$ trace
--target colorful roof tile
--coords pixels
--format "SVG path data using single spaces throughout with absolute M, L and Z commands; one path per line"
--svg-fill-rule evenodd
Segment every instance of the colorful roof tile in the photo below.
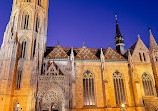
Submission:
M 99 60 L 99 58 L 94 55 L 89 49 L 84 46 L 83 46 L 77 54 L 75 58 L 75 59 L 80 60 Z
M 68 59 L 68 55 L 67 54 L 60 45 L 57 45 L 46 57 L 46 58 L 51 59 Z
M 126 59 L 120 54 L 115 50 L 110 47 L 109 46 L 105 53 L 104 56 L 105 54 L 105 60 L 119 61 L 127 61 L 127 59 Z

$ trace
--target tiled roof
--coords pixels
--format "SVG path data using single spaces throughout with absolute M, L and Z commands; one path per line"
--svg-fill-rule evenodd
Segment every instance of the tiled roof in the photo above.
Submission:
M 128 59 L 126 59 L 120 54 L 115 50 L 110 47 L 109 46 L 105 53 L 104 56 L 105 54 L 105 60 L 119 61 L 126 61 Z
M 58 45 L 54 48 L 53 49 L 46 57 L 46 58 L 51 59 L 68 59 L 68 55 L 67 54 L 60 45 Z
M 73 48 L 75 59 L 80 60 L 98 60 L 100 59 L 100 55 L 101 51 L 100 49 L 92 48 L 87 48 L 84 46 L 81 48 Z M 52 59 L 67 59 L 71 52 L 71 48 L 69 47 L 62 47 L 58 45 L 59 46 L 53 47 L 47 47 L 45 54 L 45 58 Z M 104 49 L 102 49 L 105 56 L 105 60 L 120 61 L 127 61 L 127 59 L 126 59 L 120 54 L 115 50 L 109 47 L 110 48 Z M 58 55 L 60 52 L 61 56 L 59 57 L 57 56 L 56 58 L 57 53 Z M 86 55 L 87 53 L 87 57 Z M 53 51 L 50 51 L 51 50 Z
M 83 46 L 81 50 L 80 48 L 80 50 L 75 57 L 75 59 L 80 60 L 99 60 L 98 56 L 97 58 L 96 55 L 93 54 L 95 53 L 92 53 L 89 49 L 84 46 Z

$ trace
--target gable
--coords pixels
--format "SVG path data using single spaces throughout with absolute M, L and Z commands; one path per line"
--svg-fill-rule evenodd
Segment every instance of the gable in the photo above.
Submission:
M 68 56 L 61 46 L 59 45 L 58 45 L 53 49 L 54 50 L 50 52 L 46 57 L 46 58 L 51 59 L 67 59 L 68 57 Z
M 64 75 L 57 65 L 56 66 L 55 62 L 50 63 L 49 61 L 48 64 L 47 68 L 43 71 L 42 76 L 43 74 L 46 75 Z
M 104 56 L 105 56 L 105 60 L 119 61 L 127 61 L 124 57 L 113 49 L 109 47 L 108 48 L 105 53 Z
M 80 60 L 99 60 L 99 58 L 94 55 L 89 49 L 84 46 L 83 46 L 77 54 L 75 58 L 75 59 Z
M 143 42 L 139 37 L 138 40 L 135 45 L 134 49 L 132 49 L 132 52 L 134 52 L 130 54 L 132 54 L 133 61 L 138 62 L 140 62 L 141 61 L 140 56 L 141 54 L 142 61 L 143 61 L 147 60 L 145 61 L 149 61 L 149 57 L 150 59 L 149 55 L 149 51 L 145 44 Z M 145 56 L 145 60 L 144 59 L 144 54 Z M 130 51 L 131 53 L 131 48 Z

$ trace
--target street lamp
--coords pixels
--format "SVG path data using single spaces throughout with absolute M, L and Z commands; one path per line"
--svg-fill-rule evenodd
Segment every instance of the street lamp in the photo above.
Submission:
M 21 104 L 17 103 L 16 108 L 17 106 L 16 111 L 23 111 L 22 110 L 22 108 L 20 108 L 20 110 L 19 109 L 20 105 Z
M 20 106 L 19 102 L 17 105 L 17 108 L 21 107 Z
M 122 111 L 126 111 L 127 110 L 127 106 L 124 104 L 122 104 L 120 110 Z

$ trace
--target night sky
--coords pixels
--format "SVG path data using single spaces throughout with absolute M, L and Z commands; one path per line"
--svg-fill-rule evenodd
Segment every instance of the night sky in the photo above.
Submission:
M 116 29 L 115 18 L 115 12 L 118 16 L 118 21 L 121 32 L 125 40 L 125 49 L 130 48 L 137 40 L 137 34 L 141 34 L 141 38 L 148 47 L 149 45 L 149 34 L 148 27 L 151 26 L 152 31 L 156 40 L 158 41 L 158 2 L 157 0 L 100 0 L 50 0 L 49 5 L 48 29 L 48 33 L 47 46 L 56 46 L 60 40 L 60 45 L 64 47 L 82 47 L 83 41 L 85 42 L 85 46 L 89 48 L 107 48 L 109 42 L 110 47 L 115 48 L 114 40 L 115 36 Z M 0 44 L 2 44 L 3 36 L 5 29 L 10 17 L 12 5 L 12 0 L 3 0 L 0 4 Z

